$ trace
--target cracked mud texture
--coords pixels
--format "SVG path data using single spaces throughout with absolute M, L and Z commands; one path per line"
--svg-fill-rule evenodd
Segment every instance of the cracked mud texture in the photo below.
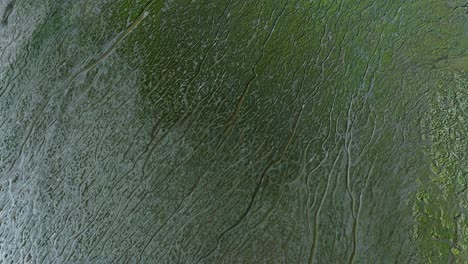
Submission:
M 468 263 L 467 200 L 467 73 L 467 5 L 464 1 L 431 0 L 251 1 L 95 0 L 65 1 L 1 0 L 0 5 L 0 263 Z

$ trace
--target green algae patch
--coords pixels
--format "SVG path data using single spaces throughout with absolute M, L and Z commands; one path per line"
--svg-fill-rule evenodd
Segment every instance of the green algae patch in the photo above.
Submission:
M 468 172 L 466 154 L 468 150 L 464 139 L 468 134 L 466 123 L 468 116 L 465 110 L 468 106 L 466 94 L 468 87 L 468 75 L 464 72 L 439 72 L 439 79 L 433 93 L 429 98 L 429 111 L 423 121 L 423 128 L 424 137 L 428 142 L 427 154 L 430 159 L 430 165 L 432 173 L 428 175 L 426 182 L 422 183 L 418 194 L 417 219 L 418 223 L 416 232 L 421 245 L 421 249 L 426 259 L 432 263 L 441 263 L 451 259 L 455 260 L 459 263 L 465 263 L 468 257 L 467 251 L 468 221 L 466 213 L 468 208 L 467 181 L 466 176 Z

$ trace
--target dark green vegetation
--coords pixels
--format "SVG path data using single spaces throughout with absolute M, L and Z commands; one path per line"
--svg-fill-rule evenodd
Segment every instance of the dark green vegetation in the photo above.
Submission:
M 467 19 L 465 2 L 440 0 L 282 1 L 149 1 L 45 1 L 17 0 L 0 4 L 0 233 L 0 263 L 64 263 L 465 263 L 467 259 L 467 113 Z

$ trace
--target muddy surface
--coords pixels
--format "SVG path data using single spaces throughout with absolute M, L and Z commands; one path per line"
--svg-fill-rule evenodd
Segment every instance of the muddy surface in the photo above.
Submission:
M 368 1 L 235 1 L 173 1 L 169 0 L 133 1 L 55 1 L 9 0 L 0 2 L 0 263 L 467 263 L 466 176 L 467 130 L 466 17 L 463 1 Z

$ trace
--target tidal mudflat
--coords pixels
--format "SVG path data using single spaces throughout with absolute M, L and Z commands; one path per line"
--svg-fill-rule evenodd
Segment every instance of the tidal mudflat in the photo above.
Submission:
M 92 0 L 64 1 L 2 0 L 0 4 L 0 263 L 392 263 L 468 263 L 467 179 L 468 124 L 468 20 L 466 0 L 338 0 L 218 1 L 196 0 Z

